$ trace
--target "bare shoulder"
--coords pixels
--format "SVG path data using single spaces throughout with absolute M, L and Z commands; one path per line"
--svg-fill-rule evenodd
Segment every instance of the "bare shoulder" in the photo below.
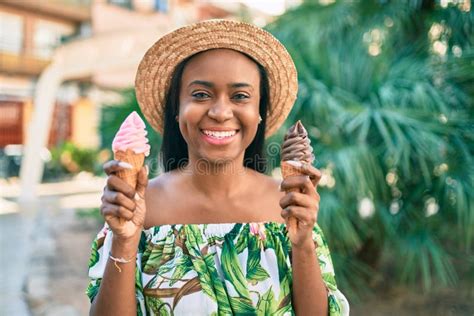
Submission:
M 173 180 L 173 177 L 172 172 L 166 172 L 149 180 L 147 190 L 147 194 L 149 190 L 150 191 L 152 192 L 156 190 L 160 190 L 160 191 L 166 188 L 169 183 Z
M 173 175 L 169 172 L 160 175 L 149 180 L 146 192 L 147 197 L 153 198 L 153 200 L 157 200 L 165 197 L 166 196 L 166 192 L 170 187 L 171 186 L 174 179 Z
M 170 205 L 172 205 L 173 196 L 175 196 L 178 178 L 174 172 L 166 172 L 154 178 L 150 179 L 146 191 L 146 203 L 147 211 L 145 221 L 145 227 L 155 226 L 163 224 L 169 221 L 169 218 L 171 214 L 170 209 Z
M 256 178 L 257 183 L 254 188 L 259 188 L 253 194 L 256 198 L 255 204 L 264 214 L 265 220 L 268 220 L 278 222 L 283 222 L 283 218 L 282 220 L 281 215 L 280 199 L 284 196 L 285 192 L 280 191 L 280 186 L 281 180 L 272 177 L 264 174 L 258 174 Z
M 259 173 L 255 173 L 257 174 L 256 176 L 257 182 L 262 191 L 263 191 L 267 194 L 273 196 L 280 197 L 283 195 L 281 191 L 280 190 L 281 179 L 279 179 L 263 174 Z

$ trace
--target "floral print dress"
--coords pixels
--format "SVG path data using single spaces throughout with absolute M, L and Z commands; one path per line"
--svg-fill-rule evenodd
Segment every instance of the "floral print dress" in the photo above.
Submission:
M 284 224 L 269 222 L 270 223 L 202 224 L 166 225 L 153 227 L 142 232 L 137 258 L 136 283 L 137 315 L 294 315 L 291 299 L 292 280 L 291 255 L 291 244 Z M 349 315 L 349 303 L 337 287 L 329 249 L 319 226 L 315 225 L 313 231 L 313 240 L 319 245 L 316 250 L 324 282 L 328 290 L 328 301 L 329 315 Z M 92 251 L 89 264 L 89 276 L 91 280 L 86 292 L 92 302 L 98 291 L 108 258 L 112 240 L 112 231 L 105 225 L 92 244 Z

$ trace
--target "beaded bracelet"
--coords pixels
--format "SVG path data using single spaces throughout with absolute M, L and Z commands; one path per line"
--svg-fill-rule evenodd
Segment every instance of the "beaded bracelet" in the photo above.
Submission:
M 121 258 L 117 258 L 112 256 L 111 252 L 109 252 L 109 258 L 113 261 L 115 266 L 120 273 L 122 272 L 121 268 L 119 267 L 117 263 L 123 263 L 123 264 L 132 262 L 133 260 L 134 262 L 134 258 L 130 259 Z

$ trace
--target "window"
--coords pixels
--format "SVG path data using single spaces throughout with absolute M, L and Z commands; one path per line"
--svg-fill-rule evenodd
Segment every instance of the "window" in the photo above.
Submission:
M 33 54 L 38 57 L 45 58 L 45 59 L 50 58 L 53 53 L 55 48 L 61 44 L 62 38 L 73 34 L 75 30 L 74 26 L 66 24 L 60 23 L 44 20 L 36 20 L 34 29 L 33 46 Z
M 0 12 L 0 51 L 8 52 L 10 53 L 19 54 L 22 52 L 23 40 L 23 18 L 18 15 Z
M 155 10 L 161 12 L 167 12 L 168 10 L 168 0 L 155 0 Z
M 168 0 L 134 0 L 132 1 L 133 7 L 133 9 L 140 12 L 151 12 L 156 11 L 165 13 L 168 12 Z
M 129 9 L 133 8 L 132 7 L 132 0 L 108 0 L 108 3 L 119 6 Z

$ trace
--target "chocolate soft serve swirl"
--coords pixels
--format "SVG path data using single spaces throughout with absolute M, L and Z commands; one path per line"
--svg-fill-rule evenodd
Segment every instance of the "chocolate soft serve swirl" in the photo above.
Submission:
M 310 144 L 310 140 L 307 132 L 299 119 L 288 131 L 285 136 L 281 148 L 281 161 L 287 161 L 292 160 L 304 162 L 310 164 L 312 164 L 314 160 L 313 149 Z

